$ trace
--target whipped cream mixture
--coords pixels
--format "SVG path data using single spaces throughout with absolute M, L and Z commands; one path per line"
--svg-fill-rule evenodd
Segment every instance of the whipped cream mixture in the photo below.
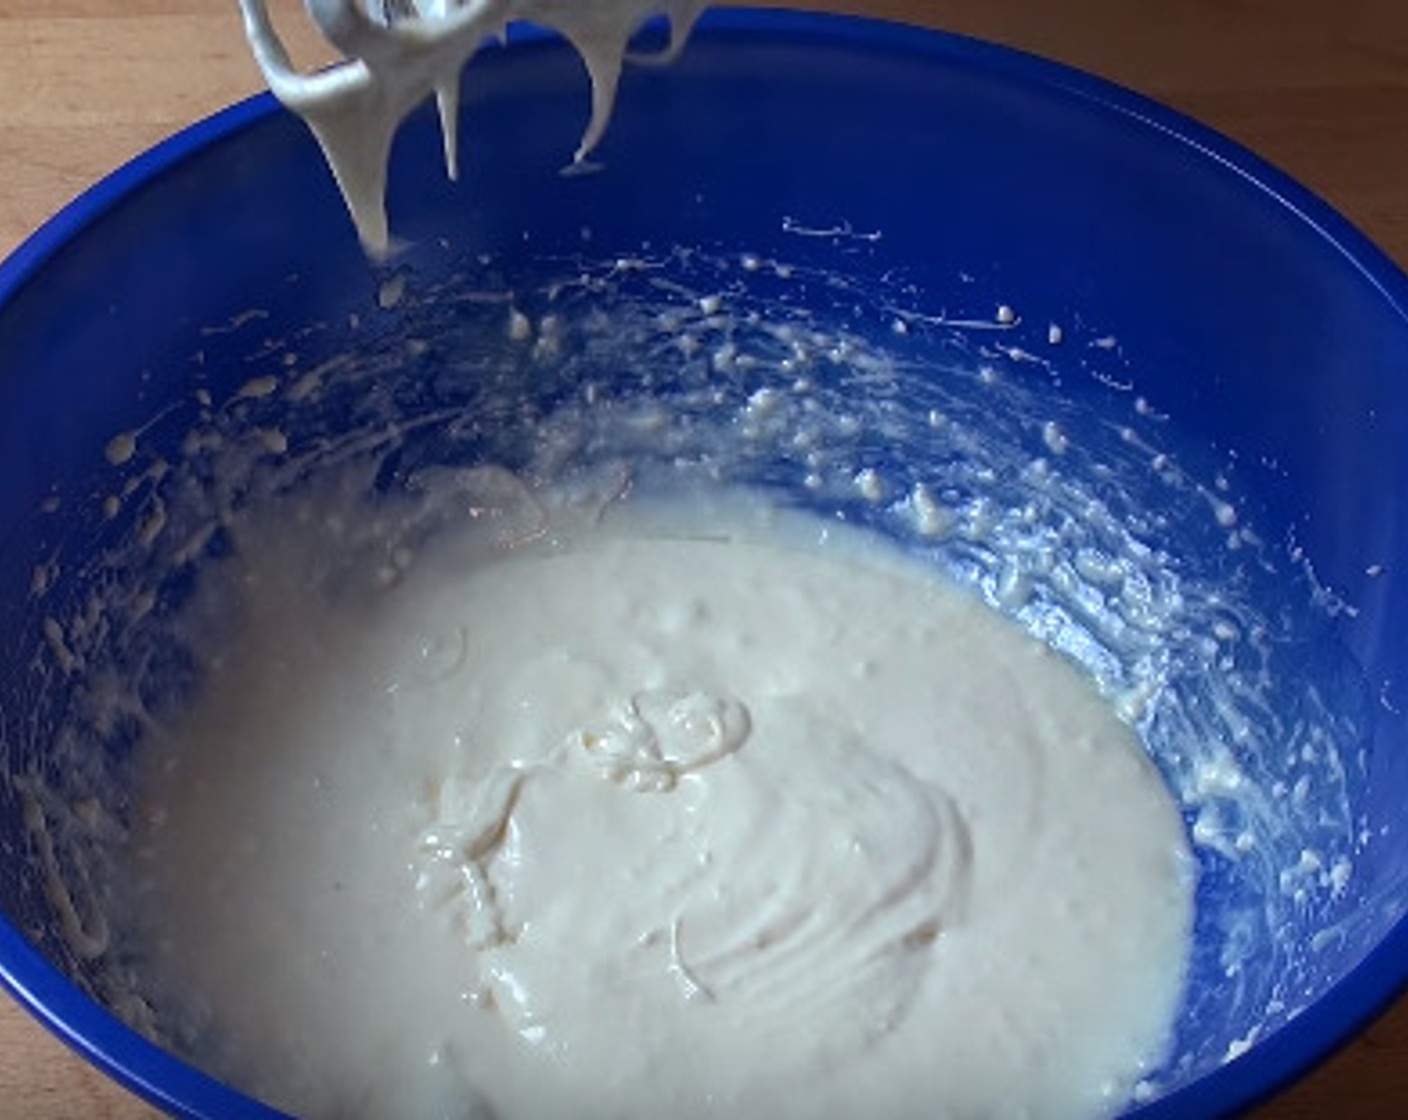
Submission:
M 606 131 L 630 37 L 651 15 L 668 14 L 672 25 L 669 49 L 649 61 L 667 61 L 678 52 L 706 2 L 699 0 L 304 0 L 309 15 L 327 40 L 347 57 L 341 64 L 309 76 L 296 71 L 269 17 L 265 0 L 240 0 L 247 37 L 271 91 L 309 124 L 324 151 L 368 251 L 382 256 L 390 246 L 384 199 L 392 141 L 401 122 L 414 109 L 434 96 L 440 113 L 448 175 L 457 177 L 459 92 L 462 68 L 486 41 L 502 35 L 511 20 L 531 21 L 561 32 L 581 54 L 592 84 L 592 116 L 571 165 L 579 169 Z
M 474 506 L 473 526 L 418 550 L 366 551 L 320 498 L 235 526 L 241 547 L 192 612 L 205 625 L 239 599 L 237 637 L 218 648 L 203 695 L 176 723 L 148 736 L 133 869 L 138 910 L 149 924 L 145 995 L 164 1019 L 185 1021 L 184 1045 L 215 1071 L 287 1109 L 311 1116 L 558 1117 L 1092 1116 L 1114 1111 L 1162 1056 L 1181 985 L 1191 919 L 1191 864 L 1175 804 L 1130 731 L 1069 662 L 880 539 L 745 500 L 614 503 L 601 518 L 533 493 L 506 471 L 462 472 L 443 499 Z M 383 512 L 384 533 L 416 518 Z

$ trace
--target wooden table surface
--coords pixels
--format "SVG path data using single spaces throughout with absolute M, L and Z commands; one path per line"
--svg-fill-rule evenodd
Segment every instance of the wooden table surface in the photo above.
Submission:
M 909 20 L 998 40 L 1088 69 L 1170 103 L 1244 142 L 1326 197 L 1398 261 L 1408 267 L 1408 0 L 920 0 L 817 0 L 806 5 Z M 259 88 L 241 36 L 235 0 L 0 0 L 0 257 L 58 208 L 106 172 L 167 134 Z M 0 1118 L 150 1118 L 152 1111 L 76 1059 L 0 993 Z M 1258 1111 L 1258 1120 L 1332 1116 L 1355 1120 L 1408 1116 L 1408 1001 L 1407 997 L 1320 1070 Z M 295 0 L 276 0 L 300 58 L 319 60 L 317 40 L 298 26 Z

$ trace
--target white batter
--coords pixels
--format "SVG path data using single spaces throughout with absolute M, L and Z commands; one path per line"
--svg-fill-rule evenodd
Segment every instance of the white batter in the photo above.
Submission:
M 149 995 L 164 1016 L 182 1007 L 201 1059 L 237 1083 L 307 1116 L 520 1117 L 1086 1117 L 1115 1111 L 1166 1045 L 1189 941 L 1191 868 L 1176 807 L 1134 739 L 1076 669 L 995 614 L 884 547 L 825 525 L 695 503 L 648 517 L 617 507 L 602 522 L 542 515 L 502 471 L 473 482 L 512 500 L 470 503 L 475 527 L 415 558 L 401 551 L 363 564 L 345 525 L 314 504 L 270 524 L 239 528 L 248 622 L 188 717 L 147 744 L 145 824 L 135 842 L 139 905 L 150 917 Z

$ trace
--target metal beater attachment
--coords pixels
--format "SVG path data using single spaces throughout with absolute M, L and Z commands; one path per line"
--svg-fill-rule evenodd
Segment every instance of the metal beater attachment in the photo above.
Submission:
M 592 83 L 592 115 L 571 165 L 579 169 L 603 136 L 611 114 L 623 61 L 668 62 L 680 52 L 706 0 L 303 0 L 309 16 L 324 38 L 345 57 L 326 70 L 304 75 L 294 68 L 268 13 L 266 0 L 240 0 L 247 37 L 270 89 L 284 105 L 304 118 L 321 144 L 366 248 L 379 257 L 389 252 L 389 237 L 384 205 L 387 167 L 394 134 L 404 118 L 433 94 L 440 113 L 447 175 L 457 178 L 460 73 L 468 60 L 489 39 L 502 37 L 510 20 L 527 20 L 559 31 L 582 55 Z M 628 55 L 630 36 L 652 16 L 667 15 L 672 29 L 668 48 L 656 55 Z

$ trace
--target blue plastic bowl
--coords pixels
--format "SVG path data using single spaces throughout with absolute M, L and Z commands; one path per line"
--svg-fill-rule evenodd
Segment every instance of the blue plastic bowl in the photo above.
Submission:
M 107 440 L 144 424 L 141 454 L 174 456 L 198 387 L 226 402 L 249 380 L 307 368 L 353 341 L 384 355 L 418 332 L 431 354 L 464 327 L 446 309 L 476 284 L 540 294 L 550 275 L 722 291 L 904 355 L 913 373 L 890 407 L 898 435 L 856 435 L 855 453 L 898 479 L 923 477 L 941 443 L 918 434 L 936 400 L 962 411 L 994 377 L 1012 393 L 989 410 L 1002 438 L 1042 448 L 1014 401 L 1044 402 L 1101 479 L 1100 456 L 1168 454 L 1112 502 L 1183 575 L 1225 584 L 1286 628 L 1265 638 L 1280 746 L 1244 766 L 1319 847 L 1269 853 L 1281 874 L 1245 873 L 1223 843 L 1199 843 L 1198 939 L 1175 1051 L 1140 1116 L 1216 1115 L 1245 1107 L 1309 1067 L 1388 1001 L 1408 978 L 1408 831 L 1401 827 L 1408 790 L 1408 583 L 1396 570 L 1408 550 L 1408 321 L 1405 277 L 1328 207 L 1245 151 L 1155 104 L 1057 65 L 952 36 L 838 18 L 715 13 L 675 68 L 631 73 L 596 176 L 558 176 L 584 116 L 580 66 L 564 46 L 531 34 L 474 62 L 467 83 L 467 175 L 459 187 L 442 181 L 431 117 L 416 117 L 397 144 L 391 201 L 393 226 L 410 246 L 395 263 L 410 296 L 398 306 L 362 254 L 315 146 L 301 125 L 260 97 L 182 133 L 85 194 L 0 266 L 0 636 L 0 911 L 0 979 L 67 1043 L 158 1105 L 196 1117 L 267 1112 L 143 1040 L 94 1001 L 106 963 L 74 952 L 50 901 L 21 805 L 25 774 L 56 785 L 119 781 L 131 728 L 94 733 L 86 775 L 57 760 L 55 737 L 82 682 L 55 669 L 42 620 L 81 610 L 96 557 L 133 526 L 102 503 L 113 487 Z M 398 409 L 472 408 L 445 363 L 425 370 Z M 350 403 L 276 416 L 294 442 L 352 423 Z M 1187 760 L 1156 709 L 1143 728 L 1157 762 L 1177 787 Z M 933 554 L 1000 603 L 980 548 Z M 464 454 L 503 454 L 523 387 Z M 1184 635 L 1172 672 L 1217 677 L 1213 652 Z M 1335 741 L 1336 773 L 1313 777 L 1326 745 L 1300 741 L 1313 715 Z M 764 462 L 749 480 L 801 492 L 791 463 Z M 888 528 L 883 515 L 813 495 L 797 499 Z M 537 382 L 535 409 L 575 390 L 570 380 Z M 646 392 L 621 370 L 603 392 Z M 1045 634 L 1081 657 L 1068 627 Z M 1187 802 L 1192 830 L 1207 807 Z M 435 454 L 410 438 L 405 456 Z

